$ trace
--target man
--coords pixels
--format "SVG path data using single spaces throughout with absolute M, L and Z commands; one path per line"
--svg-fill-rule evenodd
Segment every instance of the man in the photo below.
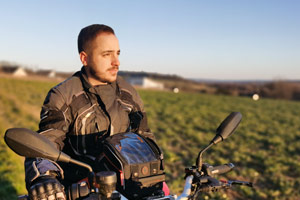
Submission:
M 135 131 L 147 137 L 154 138 L 148 127 L 146 117 L 141 99 L 133 87 L 117 76 L 120 63 L 119 59 L 120 51 L 118 40 L 112 28 L 105 25 L 94 24 L 83 28 L 79 34 L 78 39 L 78 46 L 79 56 L 83 66 L 81 71 L 77 72 L 71 77 L 50 90 L 45 100 L 41 113 L 41 120 L 39 126 L 39 132 L 56 144 L 59 149 L 76 159 L 86 162 L 93 166 L 93 159 L 101 152 L 101 141 L 108 136 L 118 133 L 130 131 Z M 86 170 L 71 164 L 59 163 L 55 163 L 45 159 L 26 159 L 25 163 L 26 175 L 26 185 L 32 199 L 41 198 L 56 199 L 53 197 L 65 199 L 62 184 L 66 186 L 78 181 L 86 176 Z

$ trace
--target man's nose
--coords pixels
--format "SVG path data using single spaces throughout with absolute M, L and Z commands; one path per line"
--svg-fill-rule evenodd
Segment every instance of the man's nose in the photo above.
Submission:
M 118 55 L 114 55 L 112 59 L 112 65 L 115 66 L 119 66 L 120 65 L 119 56 Z

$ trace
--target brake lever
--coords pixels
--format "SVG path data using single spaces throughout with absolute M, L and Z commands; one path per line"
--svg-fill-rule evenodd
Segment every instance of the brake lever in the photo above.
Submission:
M 226 182 L 230 185 L 244 185 L 249 187 L 253 187 L 253 183 L 252 182 L 242 181 L 234 180 L 230 180 Z
M 232 187 L 234 185 L 244 185 L 249 187 L 253 187 L 253 183 L 244 181 L 240 181 L 232 180 L 228 181 L 224 180 L 219 180 L 209 177 L 208 182 L 206 184 L 208 185 L 203 184 L 199 190 L 199 191 L 204 192 L 215 192 L 221 189 L 228 189 Z

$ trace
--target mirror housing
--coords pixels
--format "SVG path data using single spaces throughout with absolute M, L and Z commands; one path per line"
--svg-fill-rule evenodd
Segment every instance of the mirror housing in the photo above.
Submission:
M 238 126 L 242 118 L 242 114 L 239 112 L 233 112 L 228 116 L 226 118 L 219 126 L 216 130 L 216 135 L 211 142 L 212 143 L 216 144 L 224 140 L 232 134 Z
M 45 137 L 31 130 L 23 128 L 11 128 L 11 129 L 6 130 L 4 138 L 6 143 L 13 151 L 19 155 L 30 158 L 35 158 L 37 157 L 46 158 L 53 161 L 59 161 L 68 163 L 69 162 L 71 158 L 69 156 L 58 150 L 56 146 Z

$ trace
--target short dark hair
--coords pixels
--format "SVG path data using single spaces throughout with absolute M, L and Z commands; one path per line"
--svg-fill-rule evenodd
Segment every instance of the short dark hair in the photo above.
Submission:
M 110 33 L 115 35 L 114 30 L 110 27 L 106 25 L 100 24 L 92 24 L 94 25 L 90 25 L 82 29 L 81 30 L 78 36 L 78 51 L 79 53 L 85 50 L 86 46 L 86 44 L 94 39 L 98 34 L 105 33 Z

